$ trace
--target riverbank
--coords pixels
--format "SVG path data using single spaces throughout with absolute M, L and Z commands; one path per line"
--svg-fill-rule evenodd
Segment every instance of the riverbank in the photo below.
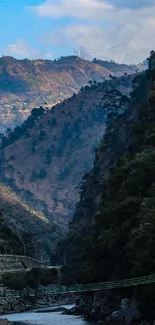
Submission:
M 3 316 L 0 317 L 0 319 L 5 318 L 7 318 L 12 324 L 13 325 L 51 325 L 78 325 L 97 325 L 94 323 L 90 322 L 90 323 L 85 321 L 82 317 L 76 317 L 72 315 L 64 315 L 63 316 L 61 312 L 52 312 L 42 313 L 41 310 L 39 314 L 33 311 L 28 312 L 13 314 L 7 314 Z
M 3 315 L 11 313 L 20 313 L 29 311 L 34 310 L 37 312 L 37 308 L 39 310 L 42 308 L 53 308 L 57 306 L 64 305 L 74 305 L 79 297 L 75 294 L 58 294 L 56 295 L 50 295 L 38 296 L 32 297 L 28 296 L 22 297 L 18 299 L 16 297 L 12 296 L 11 295 L 11 299 L 6 298 L 1 301 L 0 306 L 0 314 Z

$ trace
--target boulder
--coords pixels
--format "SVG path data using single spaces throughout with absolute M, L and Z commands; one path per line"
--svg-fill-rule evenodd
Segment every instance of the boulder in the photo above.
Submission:
M 122 310 L 116 310 L 118 311 L 114 311 L 111 315 L 106 318 L 106 324 L 117 324 L 122 325 L 126 324 L 124 322 L 124 315 Z
M 136 320 L 140 320 L 140 314 L 137 308 L 137 303 L 135 298 L 131 298 L 133 299 L 122 299 L 121 302 L 121 308 L 123 312 L 124 316 L 124 320 L 126 325 L 130 325 L 132 322 L 136 323 Z

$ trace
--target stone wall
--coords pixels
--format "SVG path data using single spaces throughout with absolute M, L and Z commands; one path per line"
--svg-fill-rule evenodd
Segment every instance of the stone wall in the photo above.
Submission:
M 32 258 L 26 256 L 10 255 L 0 255 L 0 272 L 10 271 L 17 270 L 25 270 L 37 267 L 41 267 L 45 266 L 50 265 L 50 262 L 48 261 L 39 261 Z

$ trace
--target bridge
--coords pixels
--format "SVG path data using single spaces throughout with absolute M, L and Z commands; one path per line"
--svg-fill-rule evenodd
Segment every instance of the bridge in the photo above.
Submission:
M 46 294 L 50 295 L 62 293 L 74 293 L 92 291 L 98 291 L 104 289 L 111 289 L 136 286 L 148 284 L 155 283 L 155 274 L 146 276 L 133 278 L 121 280 L 104 282 L 88 284 L 81 284 L 65 286 L 59 285 L 51 285 L 47 287 L 42 287 L 38 289 L 39 295 Z M 37 267 L 50 269 L 53 268 L 60 268 L 57 266 L 50 266 L 50 261 L 42 261 L 34 259 L 30 257 L 17 255 L 0 255 L 0 275 L 6 273 L 25 272 L 30 270 L 33 268 Z M 23 293 L 24 295 L 24 290 Z
M 105 289 L 109 290 L 110 289 L 122 288 L 148 284 L 155 283 L 155 274 L 151 275 L 142 277 L 132 278 L 124 280 L 114 281 L 105 282 L 89 284 L 79 285 L 66 286 L 58 285 L 51 285 L 47 287 L 39 287 L 37 290 L 37 296 L 39 297 L 52 296 L 57 294 L 78 293 L 86 292 L 99 291 Z M 20 292 L 6 288 L 2 286 L 0 286 L 0 304 L 2 300 L 3 302 L 4 297 L 10 299 L 14 298 L 18 299 L 25 296 L 34 297 L 36 297 L 36 293 L 35 290 L 31 289 L 30 291 L 26 289 L 21 290 Z
M 144 285 L 152 283 L 155 283 L 155 274 L 147 276 L 146 276 L 116 281 L 103 282 L 99 283 L 75 285 L 70 286 L 54 285 L 49 288 L 48 287 L 44 289 L 44 293 L 54 294 L 65 293 L 73 293 L 93 291 L 98 291 L 104 289 L 114 289 L 119 288 L 136 286 L 140 285 Z
M 18 291 L 7 288 L 2 285 L 0 285 L 0 306 L 3 306 L 4 304 L 8 304 L 8 305 L 14 301 L 17 303 L 18 299 L 21 299 L 26 300 L 31 297 L 37 299 L 46 299 L 55 295 L 61 294 L 78 293 L 97 291 L 103 290 L 104 289 L 106 290 L 120 288 L 130 287 L 155 283 L 155 274 L 152 274 L 152 275 L 122 280 L 97 283 L 87 284 L 80 284 L 68 286 L 56 285 L 50 285 L 46 287 L 42 286 L 38 287 L 37 291 L 28 287 L 22 290 Z

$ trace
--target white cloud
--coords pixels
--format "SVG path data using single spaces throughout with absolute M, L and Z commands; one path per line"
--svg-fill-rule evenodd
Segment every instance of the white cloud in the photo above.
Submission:
M 58 0 L 54 1 L 52 0 L 48 0 L 43 3 L 43 4 L 36 6 L 32 7 L 32 8 L 38 15 L 43 16 L 49 16 L 55 18 L 68 17 L 72 16 L 73 17 L 79 18 L 94 19 L 105 18 L 106 20 L 106 15 L 111 11 L 113 11 L 113 7 L 110 3 L 108 4 L 107 2 L 98 0 Z
M 4 49 L 3 54 L 15 57 L 21 59 L 27 58 L 28 59 L 46 59 L 48 60 L 53 58 L 54 57 L 54 53 L 52 52 L 45 52 L 41 51 L 41 52 L 31 47 L 22 39 L 18 40 L 17 41 L 17 42 L 13 44 L 10 44 Z
M 14 56 L 20 58 L 28 58 L 30 59 L 39 57 L 39 52 L 29 46 L 23 39 L 21 39 L 16 42 L 16 43 L 8 45 L 4 52 L 5 55 L 9 55 Z
M 64 44 L 69 44 L 73 47 L 84 46 L 88 52 L 94 52 L 91 56 L 103 59 L 116 59 L 116 61 L 130 63 L 143 61 L 148 54 L 149 50 L 154 49 L 155 21 L 154 23 L 155 9 L 155 0 L 73 0 L 48 0 L 41 5 L 33 7 L 33 10 L 40 16 L 50 16 L 58 19 L 66 17 L 76 18 L 75 23 L 71 25 L 56 29 L 44 40 L 47 42 L 56 45 L 56 42 Z M 123 43 L 123 45 L 115 48 L 113 47 Z M 84 18 L 85 23 L 82 22 Z
M 43 57 L 45 60 L 52 60 L 54 56 L 54 53 L 52 52 L 48 52 L 44 54 Z

